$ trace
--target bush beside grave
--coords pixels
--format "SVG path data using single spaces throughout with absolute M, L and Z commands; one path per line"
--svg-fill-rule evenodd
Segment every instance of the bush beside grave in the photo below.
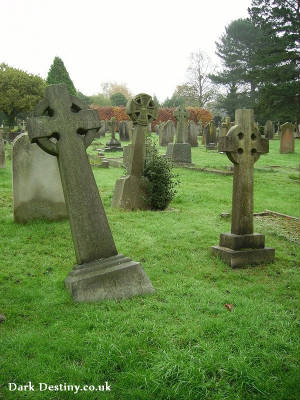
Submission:
M 159 154 L 158 149 L 150 137 L 146 139 L 146 154 L 144 170 L 144 175 L 150 182 L 147 193 L 151 209 L 156 210 L 165 210 L 174 197 L 176 193 L 175 187 L 179 184 L 178 175 L 174 174 L 172 162 L 167 158 Z

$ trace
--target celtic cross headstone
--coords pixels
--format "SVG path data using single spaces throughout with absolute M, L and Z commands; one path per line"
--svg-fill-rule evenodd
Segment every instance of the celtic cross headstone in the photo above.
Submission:
M 122 151 L 121 143 L 115 138 L 115 132 L 117 128 L 118 124 L 118 122 L 116 118 L 114 117 L 112 117 L 109 122 L 109 128 L 111 132 L 111 139 L 110 141 L 106 143 L 106 146 L 104 150 L 106 152 Z
M 227 133 L 232 125 L 235 125 L 230 121 L 230 117 L 225 117 L 225 119 L 221 124 L 219 128 L 219 138 L 225 136 L 226 136 Z
M 109 123 L 111 131 L 112 138 L 115 139 L 115 134 L 117 127 L 118 123 L 116 118 L 114 117 L 113 116 L 110 120 L 110 123 Z
M 35 117 L 28 120 L 28 134 L 31 142 L 36 143 L 46 152 L 57 157 L 64 195 L 68 213 L 76 257 L 78 265 L 73 269 L 65 281 L 66 286 L 76 301 L 96 301 L 109 298 L 121 298 L 153 291 L 152 285 L 139 263 L 134 262 L 118 253 L 111 232 L 89 161 L 86 153 L 86 149 L 92 141 L 97 130 L 101 126 L 97 111 L 88 109 L 75 97 L 69 94 L 64 84 L 47 86 L 45 97 L 37 106 L 35 110 Z
M 262 262 L 269 262 L 273 261 L 275 252 L 274 249 L 264 247 L 265 240 L 264 236 L 253 231 L 253 180 L 254 163 L 259 159 L 260 155 L 268 152 L 268 140 L 261 138 L 260 134 L 254 125 L 253 110 L 249 109 L 240 109 L 235 112 L 235 125 L 231 127 L 226 136 L 220 138 L 218 148 L 219 152 L 225 152 L 234 165 L 233 189 L 232 202 L 232 214 L 231 233 L 220 234 L 220 239 L 219 246 L 212 247 L 212 251 L 233 267 L 237 267 L 247 264 L 254 264 Z
M 184 133 L 186 129 L 187 120 L 189 116 L 189 112 L 182 106 L 178 106 L 180 107 L 177 107 L 173 114 L 177 121 L 176 138 L 175 143 L 184 143 Z
M 177 122 L 175 143 L 169 143 L 167 149 L 166 156 L 176 163 L 191 163 L 191 145 L 185 142 L 185 132 L 187 128 L 187 120 L 189 116 L 189 112 L 185 108 L 184 106 L 180 106 L 176 108 L 173 114 Z
M 130 147 L 130 152 L 128 164 L 128 175 L 117 180 L 112 201 L 112 207 L 119 207 L 130 210 L 137 209 L 145 209 L 149 208 L 146 191 L 148 181 L 143 175 L 145 156 L 145 143 L 147 128 L 149 123 L 156 119 L 157 113 L 157 109 L 151 97 L 147 94 L 142 93 L 136 96 L 128 102 L 126 111 L 136 127 L 133 134 L 132 143 Z

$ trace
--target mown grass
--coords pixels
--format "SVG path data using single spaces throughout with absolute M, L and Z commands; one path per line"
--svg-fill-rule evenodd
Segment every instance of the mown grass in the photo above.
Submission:
M 75 263 L 75 259 L 68 221 L 53 223 L 37 221 L 22 225 L 13 223 L 10 162 L 6 169 L 0 171 L 0 216 L 1 226 L 0 278 L 1 300 L 0 313 L 5 314 L 7 320 L 0 324 L 1 353 L 0 399 L 49 399 L 177 400 L 190 399 L 225 400 L 251 400 L 255 399 L 288 400 L 299 399 L 299 294 L 298 244 L 281 230 L 280 226 L 262 218 L 256 221 L 257 231 L 266 235 L 266 246 L 276 248 L 276 261 L 272 264 L 233 270 L 219 260 L 210 256 L 209 248 L 217 243 L 221 232 L 230 231 L 230 221 L 219 218 L 220 212 L 231 211 L 232 177 L 217 175 L 177 168 L 181 184 L 169 210 L 162 212 L 127 212 L 110 208 L 115 180 L 124 173 L 118 168 L 100 169 L 94 168 L 94 173 L 115 240 L 119 252 L 141 262 L 156 290 L 154 295 L 137 297 L 120 301 L 107 301 L 97 304 L 75 304 L 64 288 L 63 280 Z M 288 175 L 298 175 L 300 142 L 296 144 L 296 154 L 279 155 L 279 141 L 270 141 L 270 154 L 261 157 L 255 166 L 255 212 L 267 209 L 299 217 L 299 182 Z M 8 392 L 8 381 L 23 385 L 29 381 L 33 383 L 98 385 L 108 381 L 112 392 L 36 392 Z M 192 150 L 194 163 L 200 167 L 225 168 L 230 164 L 225 155 L 207 151 L 201 146 Z M 226 308 L 225 303 L 233 306 L 232 313 Z

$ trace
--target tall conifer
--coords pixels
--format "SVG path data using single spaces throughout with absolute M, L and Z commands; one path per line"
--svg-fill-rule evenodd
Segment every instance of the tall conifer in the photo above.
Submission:
M 49 70 L 47 78 L 47 82 L 48 84 L 52 84 L 65 83 L 70 94 L 72 95 L 76 95 L 76 90 L 72 81 L 67 71 L 63 62 L 59 57 L 55 57 L 53 62 Z

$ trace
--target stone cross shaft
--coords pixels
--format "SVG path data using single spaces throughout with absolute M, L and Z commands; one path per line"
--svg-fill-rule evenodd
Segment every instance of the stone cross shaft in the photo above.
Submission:
M 117 119 L 114 117 L 112 117 L 110 121 L 110 126 L 112 137 L 112 139 L 115 139 L 115 134 L 117 126 Z
M 149 95 L 143 93 L 136 96 L 128 102 L 126 110 L 127 113 L 137 127 L 134 131 L 130 156 L 128 172 L 129 175 L 133 175 L 139 177 L 143 175 L 145 155 L 145 141 L 147 129 L 148 124 L 155 120 L 157 116 L 157 108 L 154 103 L 152 99 Z
M 28 133 L 31 141 L 36 143 L 48 153 L 57 156 L 59 168 L 68 213 L 75 252 L 78 264 L 86 263 L 91 261 L 116 255 L 117 251 L 113 239 L 86 152 L 86 147 L 90 144 L 100 125 L 100 121 L 96 110 L 88 110 L 75 96 L 70 96 L 64 84 L 47 86 L 46 90 L 45 99 L 38 104 L 35 110 L 35 117 L 28 119 Z
M 180 107 L 177 107 L 173 114 L 177 121 L 176 139 L 176 143 L 184 143 L 184 134 L 186 121 L 189 116 L 189 112 L 182 106 L 178 106 Z
M 225 152 L 234 165 L 233 189 L 232 204 L 232 218 L 231 233 L 240 235 L 253 233 L 253 177 L 254 163 L 259 159 L 260 155 L 269 152 L 269 147 L 268 140 L 261 138 L 260 134 L 254 125 L 254 115 L 252 109 L 240 109 L 235 111 L 235 124 L 237 125 L 232 126 L 225 137 L 220 137 L 218 149 L 221 152 Z

